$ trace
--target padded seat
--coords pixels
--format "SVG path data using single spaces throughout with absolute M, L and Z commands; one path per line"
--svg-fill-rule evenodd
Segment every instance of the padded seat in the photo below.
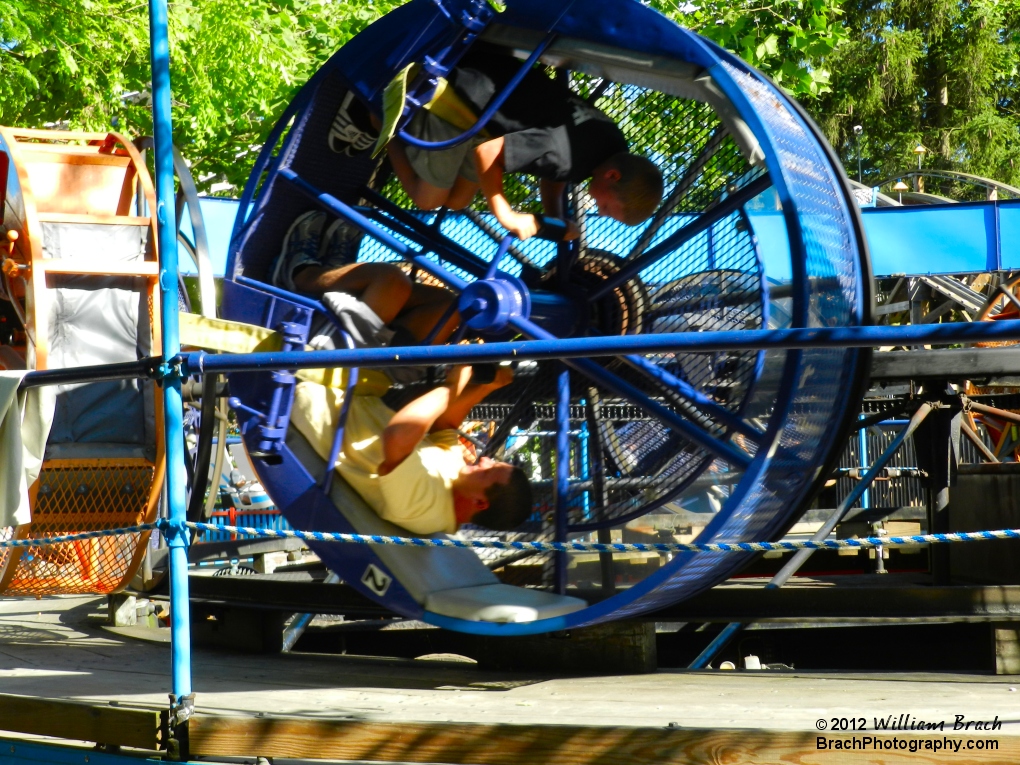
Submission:
M 502 623 L 521 623 L 562 616 L 588 607 L 585 601 L 576 598 L 499 583 L 445 590 L 429 594 L 425 603 L 426 610 L 435 614 L 469 620 Z

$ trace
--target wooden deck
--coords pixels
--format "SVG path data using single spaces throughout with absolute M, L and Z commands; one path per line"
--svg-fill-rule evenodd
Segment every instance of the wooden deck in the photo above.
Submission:
M 781 672 L 708 672 L 665 671 L 639 676 L 558 677 L 488 672 L 463 662 L 436 660 L 382 660 L 348 656 L 296 655 L 262 656 L 198 650 L 193 658 L 197 713 L 191 729 L 191 755 L 216 758 L 228 755 L 472 764 L 687 762 L 931 763 L 1020 761 L 1020 678 L 973 675 L 828 674 Z M 139 746 L 154 724 L 152 712 L 165 709 L 169 684 L 169 645 L 128 638 L 129 627 L 114 633 L 89 616 L 106 610 L 103 599 L 66 597 L 37 600 L 0 600 L 0 693 L 88 704 L 59 707 L 59 720 L 39 706 L 31 713 L 14 701 L 0 699 L 0 730 L 5 738 L 30 733 L 56 735 L 53 725 L 94 742 L 119 726 L 134 733 L 121 744 Z M 924 753 L 817 752 L 817 720 L 865 718 L 870 734 L 874 717 L 901 716 L 928 721 L 945 720 L 947 731 L 933 735 L 951 737 L 954 718 L 1002 721 L 1002 730 L 968 735 L 999 740 L 997 752 Z M 106 732 L 83 736 L 81 725 L 103 718 Z M 111 722 L 115 713 L 139 711 L 131 721 Z

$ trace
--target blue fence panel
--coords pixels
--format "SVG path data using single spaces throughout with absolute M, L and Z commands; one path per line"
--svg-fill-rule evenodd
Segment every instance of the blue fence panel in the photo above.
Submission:
M 200 197 L 200 205 L 205 224 L 210 253 L 209 253 L 215 277 L 224 277 L 226 262 L 233 225 L 238 209 L 238 200 L 228 198 Z M 182 254 L 180 258 L 180 272 L 184 275 L 197 275 L 197 270 L 189 255 Z M 181 231 L 191 242 L 195 240 L 186 204 L 184 206 Z
M 997 270 L 996 210 L 993 202 L 967 204 L 876 208 L 864 211 L 862 215 L 871 253 L 874 273 L 878 276 L 897 274 L 951 274 Z

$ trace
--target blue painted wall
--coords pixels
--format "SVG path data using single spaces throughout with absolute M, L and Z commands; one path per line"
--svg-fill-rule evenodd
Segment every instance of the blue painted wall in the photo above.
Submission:
M 871 254 L 874 273 L 878 276 L 897 274 L 947 274 L 1020 269 L 1020 200 L 928 206 L 878 208 L 861 210 Z M 788 279 L 790 274 L 788 242 L 781 213 L 767 205 L 751 205 L 748 212 L 768 277 L 775 280 Z M 224 272 L 229 238 L 237 208 L 237 200 L 206 197 L 201 200 L 215 273 L 221 277 Z M 629 228 L 610 220 L 592 217 L 588 223 L 592 245 L 625 254 L 636 239 L 640 229 Z M 554 247 L 549 243 L 536 240 L 521 247 L 540 264 L 553 256 Z M 452 217 L 444 226 L 444 232 L 457 239 L 461 225 Z M 385 256 L 376 245 L 366 238 L 366 256 L 371 259 Z M 182 254 L 181 269 L 184 274 L 196 274 L 195 266 Z M 472 224 L 464 223 L 463 228 L 474 239 L 479 235 Z M 191 230 L 186 213 L 183 232 L 190 238 Z M 663 235 L 682 223 L 679 216 L 675 225 L 665 225 Z M 486 243 L 488 249 L 495 250 L 495 243 Z

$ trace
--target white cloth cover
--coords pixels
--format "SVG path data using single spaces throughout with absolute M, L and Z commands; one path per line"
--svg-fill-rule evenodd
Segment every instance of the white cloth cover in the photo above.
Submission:
M 39 475 L 54 411 L 54 392 L 51 387 L 33 388 L 19 394 L 18 388 L 27 371 L 0 371 L 0 465 L 0 528 L 25 524 L 30 521 L 29 488 Z

